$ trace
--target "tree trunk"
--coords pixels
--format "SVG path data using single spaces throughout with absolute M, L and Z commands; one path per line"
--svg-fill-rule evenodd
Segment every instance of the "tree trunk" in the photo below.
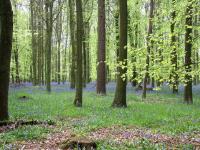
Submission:
M 174 93 L 178 93 L 178 73 L 177 75 L 178 68 L 178 64 L 177 59 L 178 59 L 176 47 L 176 35 L 175 31 L 176 19 L 175 21 L 176 15 L 175 6 L 176 0 L 173 0 L 172 2 L 173 8 L 173 12 L 171 14 L 171 20 L 172 18 L 171 23 L 171 50 L 172 48 L 171 57 L 171 61 L 172 69 L 170 77 L 170 83 L 172 84 L 173 92 Z
M 57 81 L 59 85 L 61 81 L 61 44 L 62 40 L 61 42 L 62 34 L 62 11 L 60 8 L 59 12 L 60 11 L 59 15 L 58 15 L 56 27 L 57 43 Z M 62 5 L 61 4 L 61 0 L 58 1 L 58 6 Z
M 51 55 L 52 47 L 51 43 L 52 37 L 53 19 L 53 2 L 55 1 L 46 0 L 45 7 L 46 13 L 45 11 L 46 19 L 46 87 L 48 92 L 51 92 Z
M 12 45 L 13 25 L 13 15 L 11 3 L 9 0 L 0 0 L 0 121 L 9 119 L 8 118 L 8 93 L 9 85 L 10 67 L 11 53 Z
M 69 1 L 70 17 L 70 35 L 71 41 L 72 51 L 72 55 L 71 70 L 71 82 L 70 86 L 72 90 L 73 89 L 75 88 L 75 71 L 76 67 L 75 69 L 76 63 L 75 65 L 76 59 L 76 53 L 75 38 L 75 23 L 74 19 L 75 21 L 74 14 L 75 16 L 74 9 L 74 0 L 69 0 L 68 3 Z
M 116 53 L 117 63 L 119 60 L 119 11 L 118 8 L 115 14 L 115 30 L 116 38 L 115 36 L 116 44 Z M 117 73 L 119 71 L 119 67 L 117 66 L 116 70 L 117 68 Z M 117 75 L 116 73 L 115 79 L 117 79 Z M 117 7 L 119 7 L 119 5 L 117 2 Z
M 114 100 L 112 106 L 115 107 L 127 107 L 126 98 L 126 93 L 127 75 L 126 77 L 127 69 L 127 38 L 128 28 L 127 30 L 128 24 L 128 19 L 127 0 L 119 0 L 120 16 L 120 41 L 119 58 L 119 63 L 124 65 L 122 67 L 121 64 L 118 68 L 119 74 L 118 72 L 117 78 L 117 82 L 115 94 Z M 122 77 L 123 75 L 123 79 Z
M 193 6 L 192 0 L 188 0 L 188 4 L 186 9 L 186 13 L 185 30 L 186 31 L 185 36 L 185 68 L 186 72 L 185 77 L 185 83 L 184 96 L 184 100 L 187 104 L 191 104 L 193 103 L 192 90 L 192 77 L 191 73 L 192 69 L 192 39 L 193 41 L 192 35 L 193 31 L 192 27 L 193 15 Z
M 33 85 L 37 85 L 37 49 L 36 44 L 37 46 L 36 35 L 36 15 L 35 4 L 34 0 L 32 0 L 30 1 L 31 17 L 31 25 L 32 41 L 32 70 L 33 76 L 32 74 L 33 80 L 32 78 Z
M 82 107 L 82 48 L 83 36 L 82 38 L 83 34 L 82 28 L 83 26 L 83 22 L 82 1 L 78 0 L 76 0 L 76 9 L 77 15 L 76 13 L 77 17 L 77 37 L 76 35 L 77 41 L 77 57 L 76 62 L 77 60 L 76 65 L 77 63 L 76 69 L 77 67 L 76 74 L 76 94 L 74 102 L 74 105 L 77 107 Z
M 146 66 L 145 71 L 146 71 L 144 79 L 143 88 L 142 98 L 145 99 L 146 99 L 147 83 L 148 83 L 149 73 L 150 57 L 152 47 L 152 43 L 151 38 L 153 31 L 153 22 L 152 20 L 154 16 L 154 0 L 150 0 L 150 7 L 149 22 L 148 32 L 147 41 L 147 47 L 146 62 Z
M 90 33 L 90 29 L 89 22 L 86 22 L 85 25 L 85 31 L 86 41 L 85 42 L 86 46 L 85 44 L 86 48 L 86 69 L 85 67 L 86 71 L 85 74 L 86 72 L 86 83 L 89 83 L 90 81 L 90 49 L 89 51 L 90 47 L 89 43 Z
M 106 41 L 105 20 L 105 0 L 98 0 L 98 54 L 97 59 L 98 57 L 97 74 L 97 89 L 96 87 L 97 94 L 100 94 L 105 95 L 106 93 L 106 67 L 105 63 L 106 57 L 106 44 L 105 39 Z

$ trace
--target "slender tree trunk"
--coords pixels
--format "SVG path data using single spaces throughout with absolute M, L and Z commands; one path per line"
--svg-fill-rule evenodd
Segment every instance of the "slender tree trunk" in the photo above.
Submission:
M 38 35 L 37 41 L 38 45 L 37 43 L 38 47 L 38 54 L 37 52 L 38 58 L 38 62 L 37 66 L 38 74 L 37 76 L 38 80 L 38 84 L 42 85 L 40 84 L 42 84 L 43 68 L 43 57 L 44 53 L 43 55 L 44 47 L 43 49 L 44 45 L 43 47 L 44 43 L 43 38 L 43 10 L 44 12 L 43 7 L 43 0 L 39 0 L 38 12 L 37 16 L 38 20 L 38 27 L 37 25 Z
M 17 12 L 17 4 L 14 0 L 13 4 L 14 2 L 14 8 L 16 12 L 15 16 L 13 18 L 14 23 L 12 24 L 15 24 L 14 29 L 15 34 L 14 38 L 13 42 L 14 40 L 14 46 L 15 44 L 13 52 L 14 56 L 15 64 L 15 82 L 16 84 L 20 84 L 20 80 L 19 69 L 19 53 L 18 38 L 18 27 Z
M 106 66 L 105 62 L 106 58 L 106 39 L 105 22 L 105 0 L 98 0 L 98 58 L 97 75 L 97 89 L 96 87 L 97 94 L 100 94 L 105 95 L 106 93 Z
M 77 37 L 76 35 L 77 39 L 77 55 L 76 53 L 77 57 L 76 61 L 77 66 L 76 77 L 76 94 L 74 102 L 74 105 L 77 107 L 82 107 L 82 51 L 83 33 L 82 29 L 83 23 L 83 18 L 82 5 L 82 1 L 78 0 L 76 0 L 76 9 L 77 15 L 76 13 L 77 21 Z
M 199 70 L 199 51 L 197 47 L 194 52 L 194 60 L 195 64 L 194 65 L 194 70 L 197 71 Z M 194 78 L 194 85 L 200 84 L 199 83 L 199 76 L 197 73 Z M 199 21 L 198 23 L 199 19 L 199 15 L 196 15 L 195 17 L 194 24 L 195 26 L 199 26 Z M 194 32 L 194 38 L 198 38 L 199 34 L 198 29 L 195 29 Z M 198 11 L 198 9 L 195 9 L 195 13 L 199 12 Z
M 68 3 L 69 1 L 70 17 L 70 36 L 71 40 L 72 52 L 72 56 L 71 71 L 71 82 L 70 86 L 72 90 L 73 89 L 75 88 L 75 69 L 76 63 L 75 65 L 76 59 L 76 53 L 75 38 L 75 23 L 74 19 L 75 21 L 74 14 L 75 16 L 74 9 L 74 4 L 75 4 L 74 0 L 69 0 Z
M 185 68 L 186 72 L 185 77 L 185 85 L 184 96 L 184 100 L 187 104 L 191 104 L 193 103 L 192 90 L 192 77 L 191 73 L 192 69 L 192 39 L 193 41 L 192 35 L 193 31 L 192 27 L 193 17 L 193 4 L 192 0 L 188 0 L 188 4 L 186 9 L 186 13 L 185 32 L 186 30 L 185 37 Z
M 115 30 L 116 38 L 115 36 L 116 42 L 116 51 L 117 63 L 119 60 L 119 14 L 118 10 L 119 12 L 118 8 L 115 14 Z M 117 66 L 116 70 L 117 68 L 117 72 L 119 72 L 119 67 Z M 117 80 L 117 73 L 115 77 Z M 117 2 L 117 8 L 119 6 Z
M 154 16 L 154 0 L 150 0 L 150 7 L 149 22 L 148 32 L 147 43 L 147 47 L 146 62 L 146 66 L 145 71 L 146 71 L 144 79 L 143 88 L 142 98 L 145 99 L 146 99 L 147 83 L 148 83 L 149 73 L 150 57 L 152 47 L 152 43 L 151 38 L 153 31 L 153 22 L 152 20 Z
M 134 25 L 134 34 L 132 28 L 130 14 L 129 16 L 129 33 L 130 45 L 133 50 L 131 58 L 132 64 L 133 64 L 132 69 L 132 73 L 131 82 L 133 87 L 135 87 L 137 84 L 137 79 L 136 81 L 137 76 L 136 65 L 135 66 L 136 60 L 136 55 L 135 51 L 138 47 L 138 33 L 139 27 L 138 23 Z M 136 11 L 135 14 L 137 13 Z M 137 17 L 136 18 L 137 20 Z
M 12 8 L 10 0 L 0 0 L 0 121 L 5 120 L 7 120 L 9 116 L 8 115 L 8 92 L 9 86 L 10 68 L 11 53 L 12 45 L 13 25 L 13 15 Z
M 87 52 L 86 47 L 86 34 L 85 27 L 85 23 L 84 21 L 83 34 L 83 41 L 82 45 L 83 55 L 83 60 L 82 64 L 83 70 L 83 87 L 86 87 L 86 63 L 87 59 L 86 56 L 87 58 L 86 52 L 87 54 L 86 50 Z
M 46 87 L 48 92 L 51 92 L 51 57 L 52 45 L 51 45 L 53 25 L 53 1 L 47 0 L 45 4 L 46 16 Z
M 173 0 L 172 2 L 173 8 L 173 12 L 171 14 L 171 50 L 172 48 L 171 57 L 171 61 L 172 69 L 170 77 L 170 83 L 172 84 L 173 92 L 174 93 L 178 93 L 178 73 L 177 75 L 178 68 L 178 64 L 177 59 L 178 59 L 176 47 L 176 41 L 177 43 L 175 29 L 176 22 L 175 18 L 176 20 L 176 15 L 175 6 L 176 0 Z
M 61 11 L 59 14 L 57 21 L 56 31 L 57 37 L 57 81 L 59 85 L 61 81 L 61 46 L 62 30 L 62 10 L 58 10 Z M 61 1 L 59 0 L 58 3 L 59 7 L 61 5 Z
M 86 69 L 85 67 L 86 71 L 85 74 L 86 72 L 86 83 L 89 83 L 90 81 L 90 49 L 89 51 L 90 47 L 89 43 L 90 33 L 90 29 L 89 22 L 86 22 L 85 25 L 85 31 L 86 41 L 85 42 L 86 46 L 85 44 L 86 48 Z
M 127 43 L 128 25 L 128 15 L 127 4 L 127 0 L 119 0 L 120 16 L 120 41 L 119 58 L 119 62 L 123 64 L 123 68 L 121 65 L 118 69 L 119 72 L 117 76 L 117 82 L 115 94 L 114 100 L 112 106 L 115 107 L 127 107 L 126 98 L 126 93 L 127 75 L 126 77 L 127 69 Z M 122 77 L 123 75 L 123 79 Z
M 31 25 L 32 41 L 32 70 L 33 76 L 32 74 L 33 80 L 33 85 L 37 85 L 37 49 L 36 44 L 37 46 L 36 37 L 36 23 L 35 4 L 34 0 L 32 0 L 30 1 L 31 17 Z
M 18 50 L 19 52 L 18 48 L 17 43 L 15 43 L 16 45 L 14 51 L 15 65 L 15 75 L 16 73 L 15 78 L 15 82 L 18 84 L 20 84 L 20 80 L 19 71 L 19 57 Z M 16 42 L 17 42 L 16 38 L 15 41 Z

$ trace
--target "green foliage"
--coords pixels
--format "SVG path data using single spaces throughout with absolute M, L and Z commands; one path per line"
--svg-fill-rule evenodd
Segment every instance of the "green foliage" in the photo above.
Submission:
M 24 126 L 9 132 L 0 134 L 0 149 L 4 144 L 4 146 L 7 145 L 12 142 L 17 141 L 23 141 L 39 139 L 46 136 L 50 131 L 51 130 L 45 127 L 35 126 Z
M 37 120 L 54 120 L 58 122 L 58 125 L 65 126 L 70 126 L 74 131 L 78 135 L 82 136 L 96 129 L 115 125 L 126 126 L 134 126 L 148 128 L 154 131 L 158 131 L 162 133 L 175 135 L 183 133 L 191 133 L 194 131 L 199 131 L 200 124 L 199 117 L 200 112 L 199 108 L 200 102 L 198 96 L 195 100 L 195 104 L 191 106 L 187 106 L 181 103 L 180 102 L 180 96 L 169 95 L 165 94 L 150 94 L 146 101 L 142 101 L 140 97 L 132 94 L 128 94 L 128 109 L 118 109 L 110 108 L 114 94 L 115 93 L 110 93 L 106 96 L 96 96 L 96 94 L 92 92 L 83 93 L 85 102 L 82 109 L 73 107 L 74 92 L 66 92 L 47 94 L 49 93 L 42 92 L 37 88 L 23 88 L 25 89 L 14 91 L 10 91 L 10 96 L 9 111 L 11 120 L 21 119 L 26 120 L 36 119 Z M 11 138 L 10 140 L 30 139 L 40 137 L 42 133 L 45 133 L 49 130 L 43 130 L 42 127 L 25 127 L 8 133 L 0 134 L 4 142 L 7 139 Z M 21 102 L 17 99 L 19 95 L 24 95 L 24 93 L 31 93 L 28 95 L 33 98 L 25 102 Z

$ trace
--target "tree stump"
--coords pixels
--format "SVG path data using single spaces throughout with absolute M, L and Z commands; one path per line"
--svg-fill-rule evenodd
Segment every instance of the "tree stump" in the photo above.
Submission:
M 88 139 L 81 137 L 83 138 L 74 138 L 66 141 L 61 144 L 60 148 L 63 150 L 72 150 L 76 149 L 81 150 L 96 150 L 97 148 L 97 144 L 95 142 Z

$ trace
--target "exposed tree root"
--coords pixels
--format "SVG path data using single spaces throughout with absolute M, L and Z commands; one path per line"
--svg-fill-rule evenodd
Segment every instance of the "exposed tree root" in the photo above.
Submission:
M 55 125 L 55 122 L 51 121 L 52 120 L 44 121 L 33 120 L 29 121 L 20 120 L 18 121 L 1 121 L 0 124 L 0 133 L 5 132 L 16 129 L 22 126 L 33 125 Z

